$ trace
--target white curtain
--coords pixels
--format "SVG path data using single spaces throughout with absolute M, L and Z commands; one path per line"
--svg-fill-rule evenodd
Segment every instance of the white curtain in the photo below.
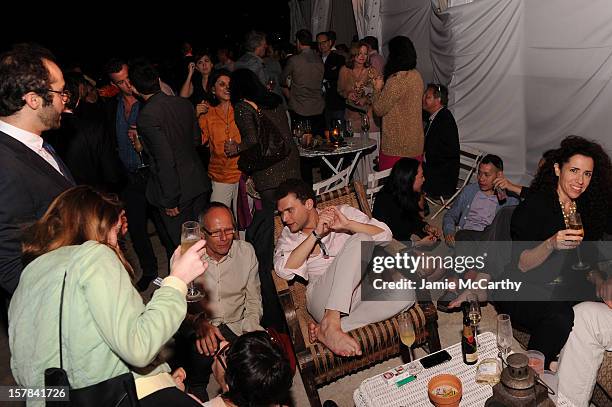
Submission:
M 560 0 L 553 2 L 521 0 L 476 0 L 471 3 L 452 7 L 437 13 L 429 0 L 398 1 L 384 0 L 381 11 L 384 43 L 396 35 L 406 35 L 414 41 L 418 56 L 418 67 L 426 82 L 433 80 L 449 86 L 451 108 L 458 124 L 461 143 L 499 155 L 504 159 L 506 174 L 515 181 L 527 182 L 543 152 L 559 145 L 560 140 L 571 133 L 599 141 L 609 152 L 612 148 L 612 137 L 608 134 L 612 124 L 612 115 L 608 111 L 612 103 L 612 24 L 612 8 L 607 0 L 594 0 L 587 2 Z
M 328 30 L 330 26 L 331 18 L 331 0 L 312 0 L 312 24 L 311 31 L 314 37 L 317 33 Z
M 294 0 L 290 0 L 289 4 L 290 12 L 290 27 L 289 42 L 295 42 L 295 33 L 301 29 L 309 29 L 309 25 L 307 23 L 300 4 L 302 1 Z
M 353 8 L 358 36 L 360 39 L 366 36 L 375 36 L 378 40 L 379 44 L 383 44 L 382 31 L 381 4 L 384 0 L 352 0 Z M 382 48 L 380 50 L 381 55 L 384 55 Z

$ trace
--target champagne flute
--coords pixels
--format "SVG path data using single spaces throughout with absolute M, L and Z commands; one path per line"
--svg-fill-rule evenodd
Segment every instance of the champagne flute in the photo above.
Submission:
M 195 221 L 187 221 L 182 224 L 181 237 L 181 253 L 183 254 L 197 242 L 202 239 L 201 225 Z M 187 297 L 186 295 L 187 302 L 197 302 L 204 298 L 204 296 L 202 292 L 196 288 L 193 280 L 188 286 Z
M 581 215 L 577 212 L 573 212 L 568 215 L 568 223 L 569 229 L 575 230 L 577 232 L 574 234 L 584 236 L 583 224 L 581 219 Z M 572 269 L 580 271 L 591 269 L 588 263 L 584 263 L 581 256 L 580 247 L 576 247 L 576 252 L 578 259 L 578 263 L 572 265 Z
M 402 313 L 398 315 L 398 329 L 401 341 L 405 348 L 408 352 L 407 359 L 411 360 L 413 359 L 411 346 L 414 344 L 416 338 L 414 328 L 412 321 L 407 313 Z
M 497 317 L 497 345 L 499 352 L 498 357 L 500 357 L 502 361 L 502 368 L 507 357 L 511 347 L 512 343 L 513 334 L 511 322 L 510 315 L 506 314 L 499 314 Z
M 354 133 L 353 126 L 352 128 L 352 123 L 350 119 L 347 119 L 345 122 L 345 137 L 353 137 Z
M 139 162 L 138 169 L 148 168 L 146 167 L 150 166 L 144 162 L 143 152 L 144 148 L 141 142 L 140 136 L 138 134 L 136 125 L 133 124 L 129 126 L 128 132 L 128 136 L 132 143 L 134 148 L 138 155 L 140 163 Z
M 365 137 L 363 138 L 368 138 L 368 133 L 370 128 L 370 124 L 368 114 L 366 113 L 362 113 L 361 116 L 361 127 Z

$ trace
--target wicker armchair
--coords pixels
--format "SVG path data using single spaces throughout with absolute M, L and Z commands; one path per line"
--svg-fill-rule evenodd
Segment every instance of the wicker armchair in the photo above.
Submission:
M 591 400 L 591 403 L 598 407 L 607 407 L 612 405 L 612 352 L 605 352 L 604 359 L 598 373 L 597 379 Z M 513 332 L 514 336 L 524 349 L 527 349 L 527 347 L 530 337 L 526 330 L 520 327 L 514 327 Z
M 348 333 L 361 345 L 363 356 L 349 358 L 337 357 L 321 344 L 308 342 L 308 324 L 313 321 L 306 308 L 306 287 L 302 280 L 296 282 L 297 278 L 290 282 L 280 278 L 274 272 L 274 280 L 278 296 L 285 315 L 300 372 L 311 406 L 321 406 L 317 387 L 329 383 L 357 370 L 381 362 L 399 354 L 399 344 L 398 325 L 396 317 L 353 330 Z M 408 311 L 414 325 L 416 335 L 415 346 L 425 346 L 429 352 L 440 350 L 437 322 L 437 314 L 430 298 L 423 298 Z M 321 195 L 317 199 L 318 208 L 333 205 L 348 204 L 371 216 L 371 213 L 363 186 L 356 181 L 353 185 Z M 400 242 L 395 242 L 384 249 L 391 254 L 404 247 Z M 278 239 L 283 227 L 278 215 L 275 220 L 275 239 Z

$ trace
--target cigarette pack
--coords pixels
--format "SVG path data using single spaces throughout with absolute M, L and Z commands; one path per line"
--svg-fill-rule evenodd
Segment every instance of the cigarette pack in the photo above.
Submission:
M 415 377 L 410 373 L 405 365 L 402 365 L 390 370 L 383 373 L 382 376 L 385 381 L 387 385 L 395 385 L 401 382 L 402 385 L 412 380 L 404 380 L 410 377 Z

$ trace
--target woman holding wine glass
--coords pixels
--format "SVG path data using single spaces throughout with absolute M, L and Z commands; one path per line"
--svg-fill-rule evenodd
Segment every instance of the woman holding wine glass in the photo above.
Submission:
M 578 262 L 576 247 L 583 245 L 583 241 L 595 241 L 601 239 L 604 231 L 611 190 L 612 170 L 611 160 L 600 145 L 577 136 L 569 136 L 562 141 L 559 149 L 539 170 L 530 187 L 530 195 L 515 209 L 511 222 L 511 232 L 513 243 L 513 260 L 507 268 L 507 277 L 512 281 L 521 281 L 523 285 L 518 293 L 513 293 L 510 301 L 497 303 L 498 308 L 503 312 L 510 315 L 515 322 L 528 330 L 531 335 L 528 348 L 540 351 L 545 355 L 547 369 L 551 362 L 555 361 L 571 330 L 574 318 L 572 307 L 575 303 L 591 299 L 604 281 L 598 273 L 575 270 L 571 267 Z M 583 226 L 582 230 L 575 229 L 570 220 L 575 213 L 580 213 Z M 582 255 L 588 255 L 588 247 L 583 247 Z
M 346 99 L 346 104 L 345 119 L 352 122 L 354 126 L 360 128 L 364 133 L 380 131 L 373 119 L 372 106 L 372 100 L 374 79 L 381 74 L 369 64 L 368 49 L 365 43 L 359 42 L 351 47 L 350 56 L 345 66 L 340 69 L 337 88 L 340 95 Z
M 186 252 L 176 249 L 170 267 L 170 275 L 164 279 L 146 306 L 133 284 L 134 273 L 118 245 L 118 236 L 127 232 L 123 208 L 115 197 L 98 192 L 88 186 L 78 186 L 65 191 L 54 200 L 42 218 L 26 230 L 23 239 L 23 262 L 27 264 L 11 302 L 9 312 L 9 325 L 12 374 L 19 385 L 39 388 L 44 385 L 45 369 L 62 365 L 73 389 L 80 389 L 133 371 L 141 406 L 171 405 L 176 406 L 192 406 L 192 400 L 174 385 L 168 364 L 156 360 L 162 347 L 177 331 L 186 315 L 186 285 L 205 271 L 208 265 L 202 261 L 205 243 L 200 239 Z

